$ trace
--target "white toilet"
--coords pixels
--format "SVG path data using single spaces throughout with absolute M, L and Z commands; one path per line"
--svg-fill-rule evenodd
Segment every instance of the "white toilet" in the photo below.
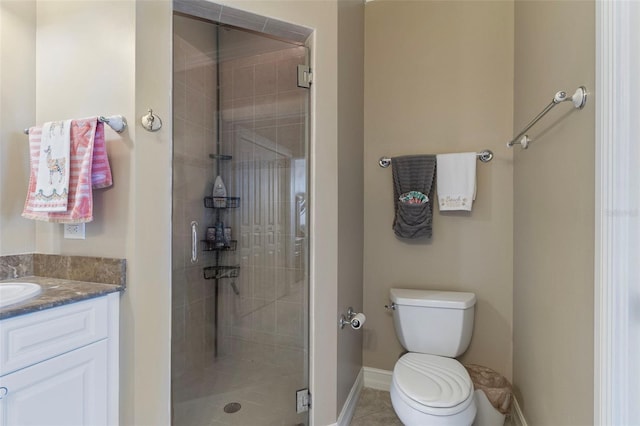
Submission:
M 468 426 L 473 423 L 477 410 L 474 398 L 474 386 L 465 368 L 454 358 L 464 352 L 470 343 L 473 326 L 476 297 L 474 293 L 399 289 L 390 289 L 395 329 L 402 346 L 410 352 L 398 359 L 393 371 L 390 394 L 394 410 L 402 422 L 408 426 L 439 426 L 443 425 Z

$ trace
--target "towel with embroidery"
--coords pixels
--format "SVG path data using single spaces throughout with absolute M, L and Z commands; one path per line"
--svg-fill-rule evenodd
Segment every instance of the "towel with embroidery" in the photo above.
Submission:
M 33 203 L 33 210 L 43 212 L 58 212 L 67 211 L 69 182 L 70 154 L 70 130 L 71 120 L 47 122 L 43 125 L 40 135 L 40 146 L 36 180 L 36 185 Z M 30 134 L 30 145 L 34 139 Z
M 476 160 L 477 156 L 475 152 L 468 152 L 466 153 L 460 153 L 440 154 L 436 156 L 437 160 L 437 192 L 440 211 L 471 211 L 473 203 L 476 197 Z
M 112 176 L 107 156 L 103 123 L 98 121 L 97 117 L 84 119 L 72 120 L 70 128 L 70 163 L 68 201 L 67 210 L 59 212 L 44 212 L 34 210 L 34 202 L 36 194 L 36 183 L 42 143 L 41 137 L 43 129 L 34 126 L 29 130 L 30 144 L 31 169 L 28 193 L 22 216 L 29 219 L 60 223 L 78 223 L 89 222 L 93 220 L 93 188 L 105 188 L 112 185 Z

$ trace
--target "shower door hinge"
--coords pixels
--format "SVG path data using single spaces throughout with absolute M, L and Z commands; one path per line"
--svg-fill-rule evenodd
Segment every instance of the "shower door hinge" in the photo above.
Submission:
M 297 86 L 303 88 L 310 88 L 311 82 L 312 84 L 312 79 L 313 75 L 312 75 L 310 67 L 306 65 L 297 65 Z
M 311 404 L 311 395 L 308 389 L 307 388 L 296 391 L 296 413 L 301 413 L 309 411 Z

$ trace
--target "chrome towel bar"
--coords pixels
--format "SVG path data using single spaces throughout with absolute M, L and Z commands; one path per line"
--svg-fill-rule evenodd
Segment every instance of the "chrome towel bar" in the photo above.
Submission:
M 551 102 L 520 132 L 509 142 L 507 143 L 507 147 L 512 147 L 514 144 L 519 143 L 523 149 L 526 149 L 531 140 L 526 133 L 533 126 L 545 115 L 558 104 L 567 101 L 571 101 L 576 109 L 583 109 L 587 100 L 587 90 L 585 86 L 580 86 L 571 97 L 567 96 L 566 92 L 562 91 L 557 92 Z
M 127 122 L 124 116 L 119 115 L 109 116 L 110 117 L 100 116 L 98 117 L 98 121 L 105 123 L 111 127 L 115 131 L 118 133 L 123 133 L 127 126 Z M 29 133 L 29 129 L 24 129 L 24 133 L 28 135 Z
M 490 162 L 493 158 L 494 153 L 490 150 L 486 149 L 482 151 L 477 153 L 476 154 L 476 155 L 480 161 L 485 163 Z M 391 164 L 391 158 L 387 157 L 381 157 L 378 162 L 380 167 L 385 168 L 389 167 Z

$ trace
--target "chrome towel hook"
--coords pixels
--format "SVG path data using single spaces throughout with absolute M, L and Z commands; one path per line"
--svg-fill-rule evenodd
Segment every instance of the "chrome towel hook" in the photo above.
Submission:
M 149 107 L 148 113 L 141 117 L 141 124 L 145 130 L 152 132 L 158 131 L 162 126 L 162 121 L 158 115 L 154 114 L 152 109 Z

